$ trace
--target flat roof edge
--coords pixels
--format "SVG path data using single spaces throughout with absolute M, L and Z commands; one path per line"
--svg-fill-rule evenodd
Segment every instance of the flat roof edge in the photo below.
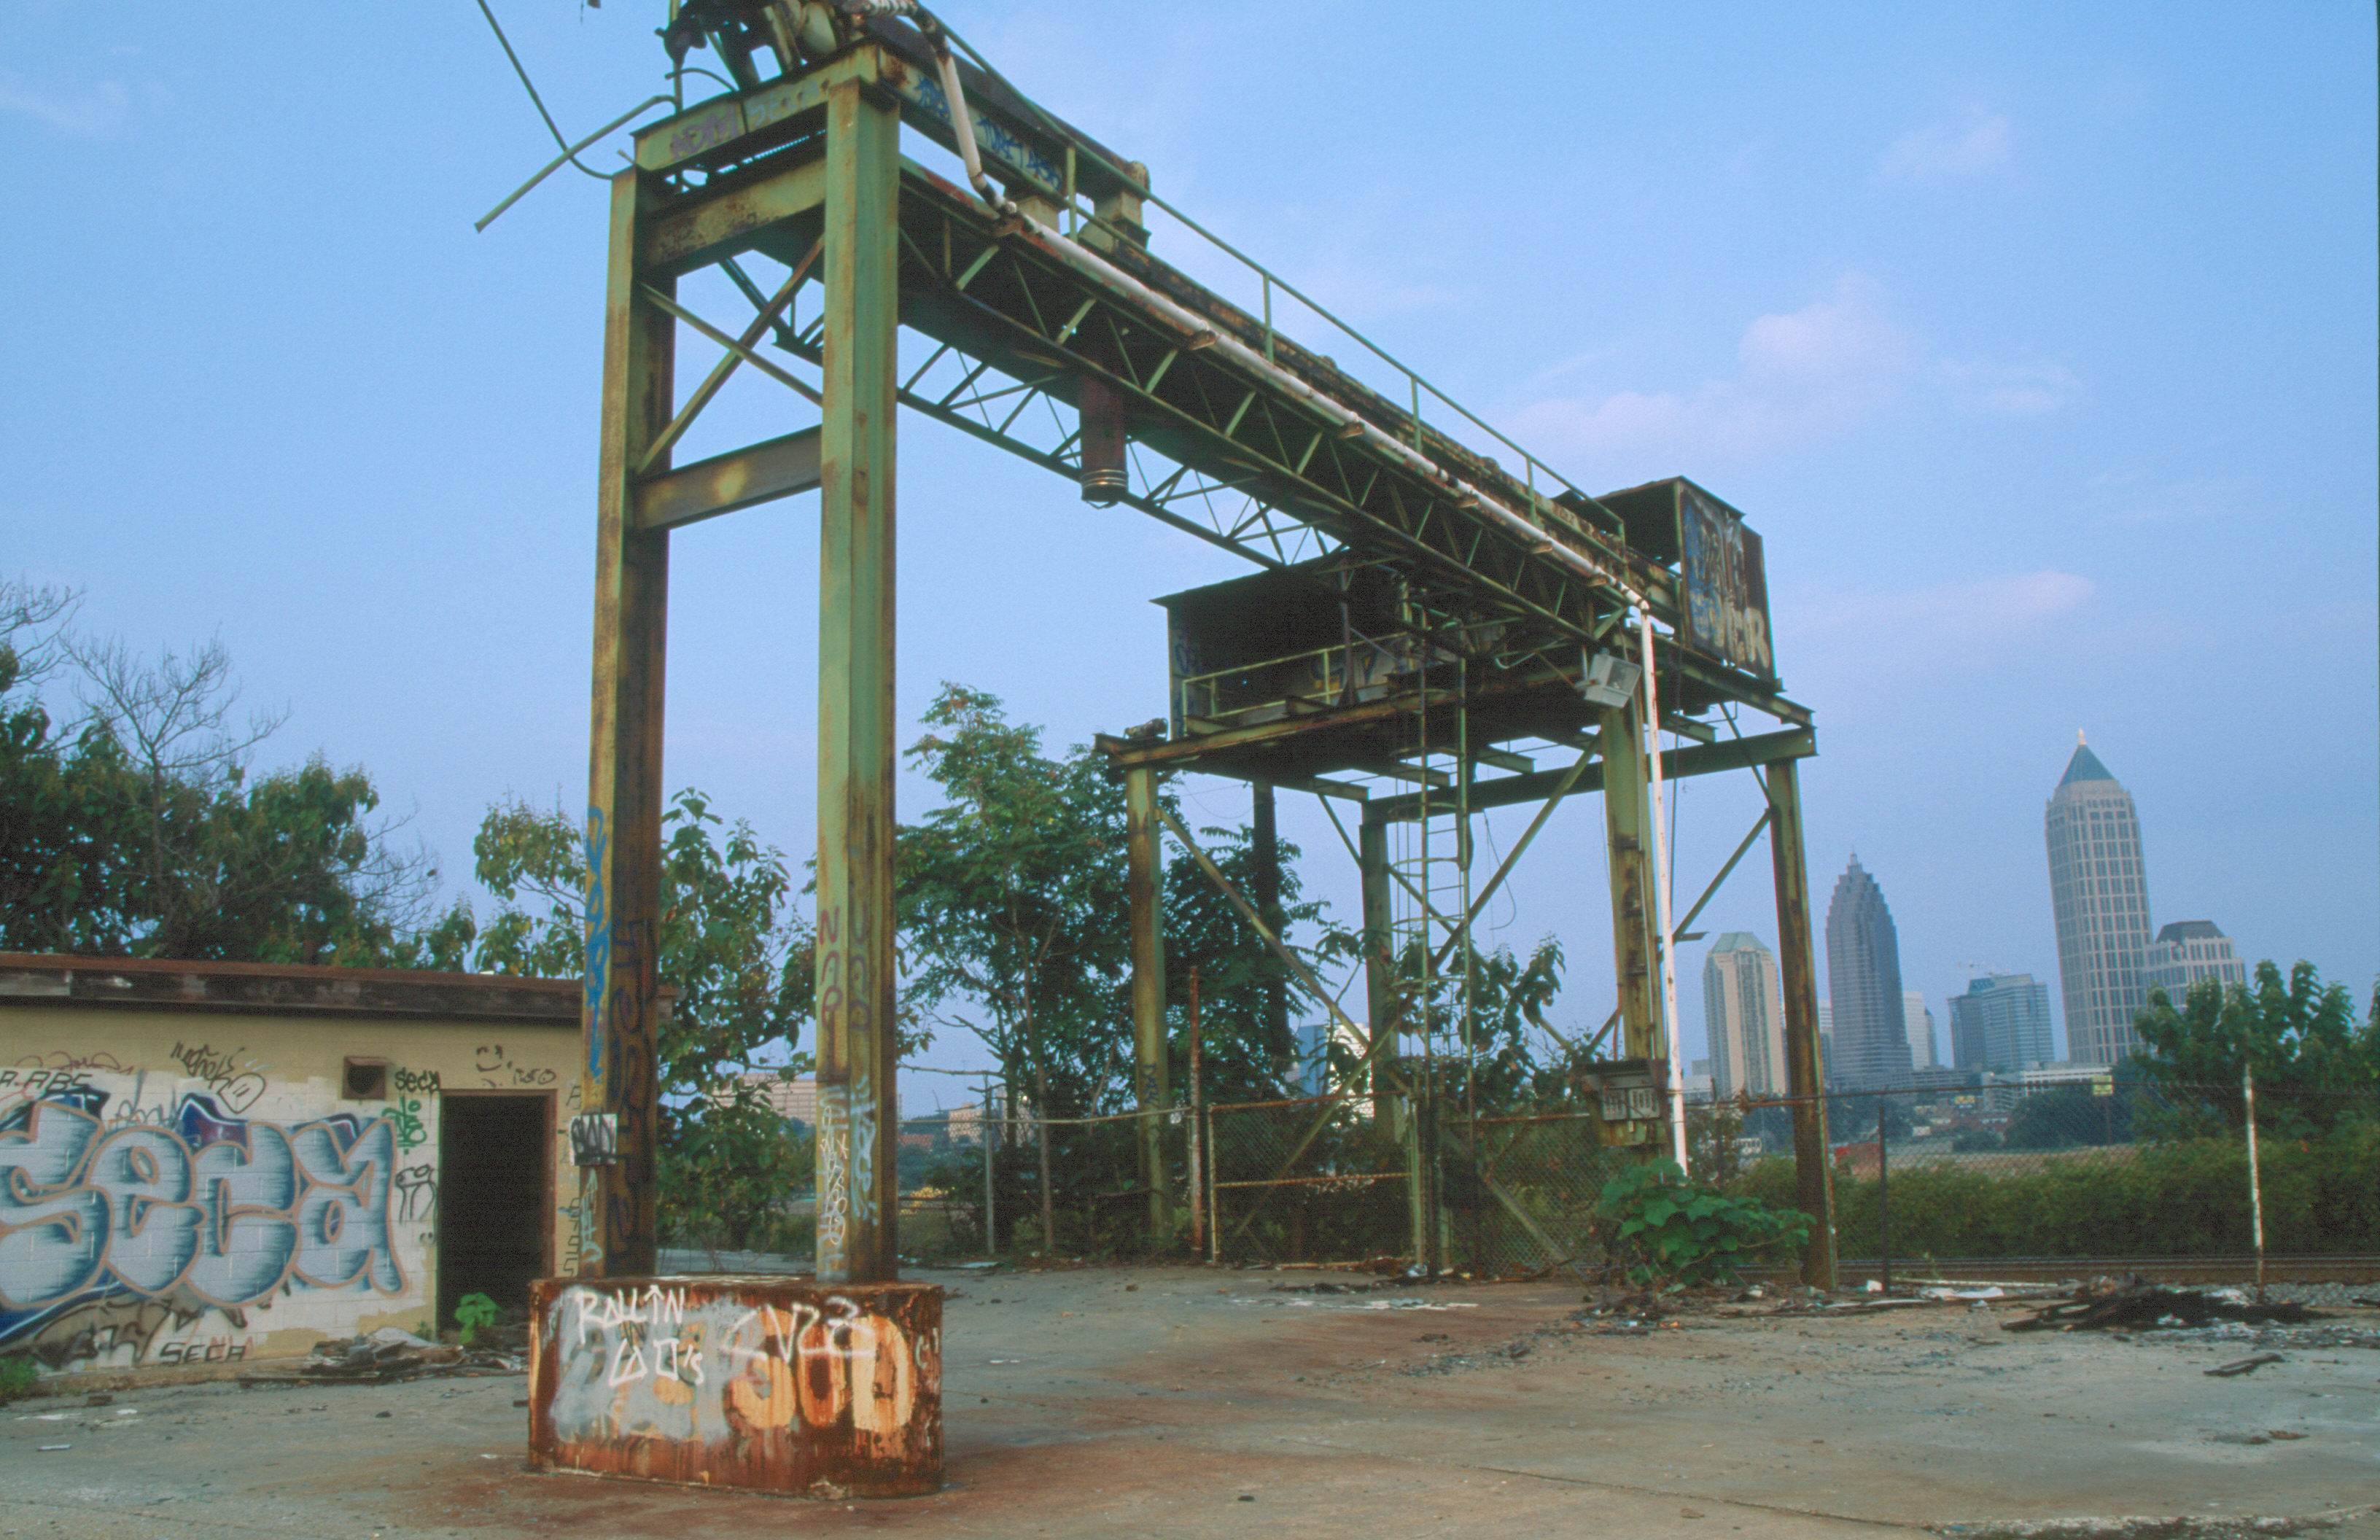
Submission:
M 573 1028 L 579 1023 L 583 992 L 580 981 L 445 972 L 162 959 L 0 953 L 0 1006 L 79 1005 L 169 1008 L 207 1012 L 359 1017 L 418 1021 L 496 1021 Z

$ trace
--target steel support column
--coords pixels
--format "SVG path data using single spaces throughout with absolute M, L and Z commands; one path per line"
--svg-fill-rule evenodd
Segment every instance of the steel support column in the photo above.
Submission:
M 1281 937 L 1287 933 L 1281 903 L 1281 880 L 1275 787 L 1264 781 L 1252 782 L 1252 863 L 1250 896 L 1265 924 Z M 1298 1047 L 1290 1033 L 1286 972 L 1276 966 L 1267 969 L 1263 996 L 1263 1024 L 1269 1052 L 1295 1056 Z
M 1168 1049 L 1165 1025 L 1166 998 L 1156 776 L 1154 770 L 1137 767 L 1126 770 L 1127 878 L 1132 971 L 1131 996 L 1135 1048 L 1136 1104 L 1145 1115 L 1139 1122 L 1140 1170 L 1148 1194 L 1151 1245 L 1165 1244 L 1171 1237 L 1171 1191 L 1160 1110 L 1168 1103 Z
M 1614 940 L 1614 964 L 1626 1058 L 1652 1056 L 1660 1038 L 1654 968 L 1656 964 L 1648 792 L 1638 712 L 1633 706 L 1603 710 L 1599 727 Z
M 827 111 L 819 689 L 817 1269 L 820 1283 L 879 1283 L 896 1278 L 897 1119 L 893 923 L 895 451 L 898 148 L 898 110 L 853 81 L 831 90 Z
M 1812 1231 L 1804 1265 L 1804 1282 L 1831 1289 L 1836 1281 L 1835 1215 L 1824 1103 L 1812 924 L 1796 764 L 1787 759 L 1771 765 L 1766 781 L 1773 866 L 1789 1091 L 1792 1105 L 1799 1207 L 1812 1218 Z
M 1377 1044 L 1397 1033 L 1392 917 L 1387 825 L 1366 817 L 1358 827 L 1358 856 L 1362 917 L 1362 944 L 1366 980 L 1367 1047 L 1373 1049 L 1372 1099 L 1375 1117 L 1393 1131 L 1401 1131 L 1406 1112 L 1403 1098 L 1390 1092 L 1378 1067 L 1395 1049 L 1378 1049 Z
M 661 1006 L 658 984 L 664 655 L 669 547 L 666 530 L 639 531 L 634 509 L 633 470 L 672 415 L 673 319 L 640 292 L 637 247 L 643 175 L 631 169 L 613 178 L 601 432 L 589 791 L 586 820 L 586 936 L 582 1113 L 611 1118 L 617 1158 L 579 1168 L 577 1274 L 592 1278 L 647 1275 L 656 1269 L 656 1047 Z

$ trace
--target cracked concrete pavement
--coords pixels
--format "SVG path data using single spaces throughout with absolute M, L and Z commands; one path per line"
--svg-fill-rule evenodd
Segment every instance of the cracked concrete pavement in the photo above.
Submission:
M 1011 1274 L 917 1273 L 952 1290 L 945 1323 L 946 1490 L 929 1498 L 878 1503 L 832 1503 L 528 1473 L 519 1377 L 421 1381 L 389 1387 L 195 1385 L 117 1392 L 105 1406 L 53 1397 L 0 1408 L 0 1535 L 189 1540 L 240 1536 L 706 1536 L 788 1524 L 817 1534 L 1209 1536 L 1261 1526 L 1278 1535 L 1535 1534 L 1621 1526 L 1633 1534 L 1815 1536 L 1967 1526 L 1969 1535 L 2313 1533 L 2380 1540 L 2380 1352 L 2357 1347 L 2282 1348 L 2284 1361 L 2228 1380 L 2202 1371 L 2245 1353 L 2237 1342 L 2001 1332 L 2011 1308 L 1924 1307 L 1861 1316 L 1702 1316 L 1643 1331 L 1579 1320 L 1576 1287 L 1551 1282 L 1315 1294 L 1278 1291 L 1337 1275 L 1144 1267 Z M 2179 1528 L 2040 1527 L 2122 1517 L 2197 1521 Z

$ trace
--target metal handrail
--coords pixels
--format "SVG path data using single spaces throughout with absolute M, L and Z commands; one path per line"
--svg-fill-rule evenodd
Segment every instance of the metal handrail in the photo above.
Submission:
M 1035 115 L 1044 130 L 1066 144 L 1074 153 L 1086 156 L 1128 186 L 1138 188 L 1141 200 L 1166 212 L 1184 226 L 1257 275 L 1265 285 L 1264 309 L 1269 352 L 1271 333 L 1270 290 L 1277 286 L 1405 378 L 1414 393 L 1413 417 L 1417 430 L 1420 425 L 1419 393 L 1426 392 L 1522 458 L 1533 501 L 1536 495 L 1535 472 L 1541 471 L 1565 490 L 1587 496 L 1581 489 L 1306 294 L 1200 224 L 1110 160 L 1098 148 L 1079 139 L 1042 110 L 1037 102 L 1004 78 L 972 44 L 942 22 L 941 30 L 990 78 L 1001 84 Z M 1081 195 L 1069 189 L 1069 213 L 1080 212 L 1070 200 Z

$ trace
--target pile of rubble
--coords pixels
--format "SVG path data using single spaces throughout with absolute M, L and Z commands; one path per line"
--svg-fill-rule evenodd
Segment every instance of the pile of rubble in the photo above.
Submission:
M 2032 1316 L 2004 1323 L 2004 1329 L 2014 1332 L 2036 1331 L 2190 1329 L 2223 1323 L 2260 1325 L 2301 1325 L 2324 1319 L 2315 1312 L 2297 1302 L 2255 1303 L 2240 1290 L 2178 1290 L 2150 1283 L 2136 1277 L 2103 1279 L 2085 1285 Z
M 282 1371 L 261 1371 L 240 1376 L 243 1384 L 291 1384 L 312 1383 L 388 1384 L 426 1377 L 462 1377 L 522 1374 L 526 1370 L 525 1345 L 504 1340 L 500 1334 L 485 1333 L 470 1346 L 432 1342 L 395 1328 L 384 1328 L 367 1336 L 326 1340 L 317 1344 L 309 1359 Z

